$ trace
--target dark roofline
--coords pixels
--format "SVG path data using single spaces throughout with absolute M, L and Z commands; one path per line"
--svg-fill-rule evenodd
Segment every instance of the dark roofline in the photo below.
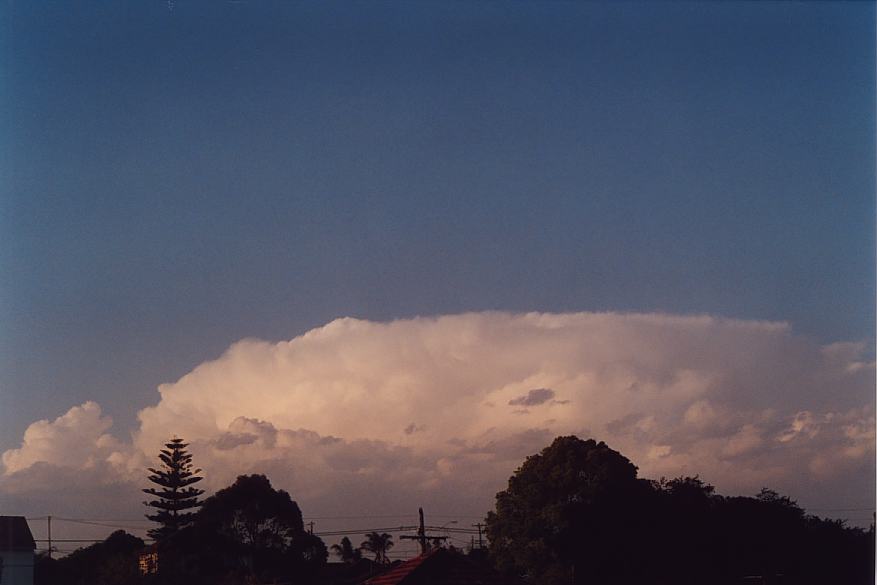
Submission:
M 36 544 L 25 517 L 21 516 L 0 516 L 0 550 L 13 551 L 32 551 L 36 549 Z
M 437 554 L 444 549 L 434 549 L 405 561 L 400 564 L 381 574 L 371 578 L 364 582 L 363 585 L 398 585 L 426 561 Z

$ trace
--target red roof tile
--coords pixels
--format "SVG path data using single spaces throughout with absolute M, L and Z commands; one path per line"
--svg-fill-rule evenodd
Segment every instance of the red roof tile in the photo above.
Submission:
M 436 549 L 413 558 L 398 565 L 389 571 L 378 576 L 365 581 L 364 585 L 397 585 L 431 556 L 433 556 L 442 549 Z
M 363 585 L 521 585 L 520 579 L 505 576 L 488 566 L 470 559 L 458 552 L 452 552 L 445 549 L 437 549 L 407 561 L 380 575 L 366 581 Z

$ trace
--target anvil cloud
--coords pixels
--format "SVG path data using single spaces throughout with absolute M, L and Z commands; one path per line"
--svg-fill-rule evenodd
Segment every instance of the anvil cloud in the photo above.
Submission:
M 111 436 L 111 422 L 93 401 L 73 408 L 56 420 L 34 422 L 27 430 L 20 447 L 4 452 L 0 496 L 62 489 L 46 478 L 90 477 L 99 486 L 143 483 L 143 470 L 166 439 L 177 434 L 190 442 L 209 489 L 221 488 L 243 472 L 263 472 L 314 512 L 387 511 L 408 502 L 430 500 L 449 514 L 461 509 L 481 514 L 523 458 L 547 445 L 554 436 L 572 433 L 605 441 L 631 459 L 646 477 L 698 474 L 724 493 L 753 493 L 766 484 L 808 501 L 869 501 L 873 491 L 875 426 L 873 388 L 874 364 L 862 361 L 863 347 L 852 342 L 821 346 L 796 334 L 784 323 L 658 314 L 575 313 L 563 314 L 485 312 L 378 323 L 350 318 L 340 319 L 288 341 L 276 343 L 249 339 L 234 344 L 218 359 L 200 364 L 176 382 L 159 386 L 159 403 L 138 413 L 140 423 L 127 442 Z

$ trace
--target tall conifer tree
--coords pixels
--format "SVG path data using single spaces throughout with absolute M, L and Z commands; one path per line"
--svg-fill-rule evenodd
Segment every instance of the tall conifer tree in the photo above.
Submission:
M 204 478 L 197 475 L 202 469 L 192 469 L 192 455 L 186 451 L 187 444 L 181 439 L 175 437 L 165 444 L 166 449 L 160 451 L 159 458 L 162 464 L 159 469 L 148 468 L 150 481 L 160 488 L 146 488 L 142 491 L 158 498 L 144 503 L 158 511 L 154 514 L 146 514 L 147 518 L 162 525 L 148 531 L 148 535 L 157 541 L 164 540 L 189 524 L 194 518 L 194 509 L 200 507 L 201 503 L 198 498 L 205 491 L 191 486 Z

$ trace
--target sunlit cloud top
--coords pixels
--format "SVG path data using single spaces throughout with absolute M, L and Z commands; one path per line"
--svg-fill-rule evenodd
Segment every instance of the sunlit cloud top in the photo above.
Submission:
M 233 344 L 220 358 L 199 365 L 176 382 L 160 386 L 158 403 L 139 412 L 140 426 L 127 443 L 109 435 L 111 423 L 94 402 L 78 406 L 54 421 L 38 421 L 29 427 L 20 446 L 3 454 L 5 469 L 0 489 L 16 491 L 29 487 L 28 474 L 42 478 L 48 469 L 97 474 L 105 481 L 142 482 L 143 469 L 166 439 L 175 434 L 189 441 L 211 489 L 222 487 L 244 472 L 266 472 L 304 501 L 338 510 L 341 498 L 367 497 L 363 490 L 374 489 L 406 499 L 459 493 L 459 505 L 485 508 L 513 469 L 559 434 L 601 438 L 632 459 L 646 478 L 696 473 L 728 493 L 752 493 L 767 484 L 816 501 L 838 486 L 864 500 L 873 488 L 874 402 L 871 395 L 874 364 L 861 361 L 862 347 L 856 344 L 821 346 L 794 334 L 787 324 L 659 314 L 576 313 L 564 314 L 486 312 L 382 322 L 342 318 L 289 341 L 274 343 L 250 339 Z

